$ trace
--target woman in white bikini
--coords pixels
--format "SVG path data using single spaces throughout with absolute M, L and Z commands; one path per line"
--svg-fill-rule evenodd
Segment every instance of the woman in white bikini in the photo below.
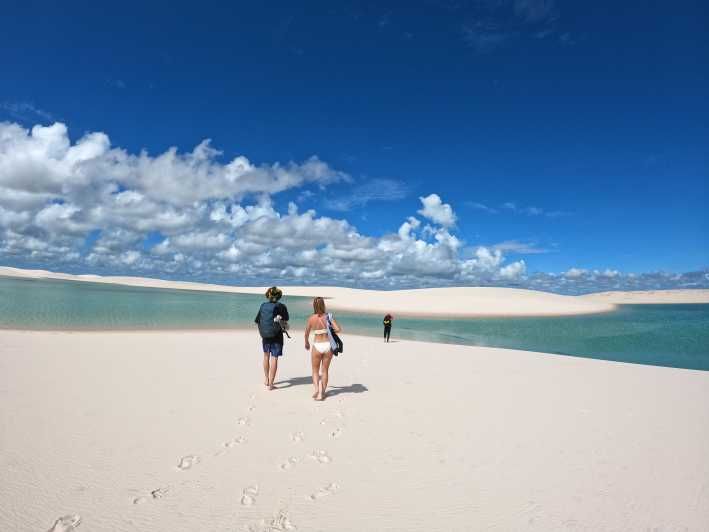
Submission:
M 309 317 L 306 324 L 305 333 L 305 350 L 311 350 L 310 337 L 312 331 L 313 337 L 311 355 L 312 373 L 312 377 L 314 389 L 313 398 L 319 401 L 324 399 L 328 381 L 328 371 L 333 355 L 327 328 L 327 320 L 330 319 L 334 332 L 338 333 L 342 330 L 332 316 L 327 314 L 324 299 L 321 297 L 316 297 L 313 301 L 314 314 Z

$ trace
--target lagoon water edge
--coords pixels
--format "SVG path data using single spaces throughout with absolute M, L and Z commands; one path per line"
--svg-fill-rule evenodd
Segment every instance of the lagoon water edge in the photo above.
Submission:
M 399 318 L 395 321 L 394 336 L 399 338 L 457 344 L 501 347 L 636 363 L 694 369 L 709 370 L 709 304 L 688 305 L 625 305 L 615 312 L 591 315 L 554 317 L 450 319 Z M 262 297 L 257 295 L 134 287 L 118 285 L 42 279 L 0 278 L 0 327 L 18 329 L 98 330 L 161 329 L 221 329 L 250 328 Z M 349 332 L 372 336 L 381 335 L 381 316 L 347 312 L 340 312 Z M 290 296 L 285 299 L 291 312 L 293 325 L 297 328 L 310 311 L 310 298 Z

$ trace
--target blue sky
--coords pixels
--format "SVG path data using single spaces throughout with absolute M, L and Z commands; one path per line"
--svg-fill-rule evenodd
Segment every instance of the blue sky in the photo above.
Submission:
M 0 121 L 25 129 L 5 136 L 32 140 L 32 126 L 64 123 L 69 143 L 76 143 L 89 132 L 101 132 L 110 139 L 110 147 L 137 157 L 143 149 L 153 158 L 176 146 L 178 154 L 188 154 L 205 139 L 211 139 L 210 164 L 225 166 L 242 155 L 256 168 L 295 165 L 289 186 L 242 188 L 198 197 L 210 210 L 218 200 L 245 207 L 268 203 L 270 216 L 281 223 L 292 202 L 301 214 L 314 209 L 313 225 L 320 218 L 345 222 L 368 242 L 355 246 L 364 254 L 380 249 L 369 277 L 331 277 L 346 284 L 376 284 L 395 277 L 404 285 L 428 284 L 527 283 L 536 275 L 571 273 L 567 279 L 584 279 L 583 290 L 596 285 L 593 270 L 617 272 L 597 286 L 623 286 L 623 274 L 663 272 L 667 275 L 705 270 L 709 264 L 707 200 L 709 176 L 709 36 L 709 7 L 703 2 L 656 3 L 630 2 L 570 3 L 550 0 L 420 1 L 416 3 L 355 2 L 253 5 L 249 3 L 122 3 L 113 7 L 81 1 L 66 7 L 44 1 L 4 7 L 0 94 Z M 0 263 L 80 271 L 206 278 L 227 274 L 204 250 L 175 245 L 180 234 L 216 235 L 210 216 L 170 232 L 146 223 L 142 228 L 92 213 L 87 194 L 52 180 L 42 204 L 6 203 L 4 246 L 0 246 Z M 307 257 L 321 265 L 334 257 L 343 261 L 345 245 L 323 240 L 286 252 L 266 269 L 238 270 L 235 255 L 229 271 L 244 280 L 278 276 L 310 283 L 303 261 L 288 264 L 287 256 L 311 250 L 324 254 Z M 35 161 L 31 171 L 11 164 L 8 143 L 0 152 L 0 186 L 15 191 L 40 190 L 48 167 Z M 457 239 L 445 252 L 418 244 L 424 256 L 407 257 L 387 244 L 411 215 L 420 221 L 412 240 L 436 246 L 451 235 Z M 242 257 L 262 254 L 233 222 L 210 253 L 220 253 L 238 241 Z M 432 193 L 454 212 L 455 222 L 443 223 L 419 213 Z M 103 199 L 132 189 L 146 197 L 147 176 L 123 183 L 119 173 L 110 177 L 118 188 Z M 155 260 L 152 247 L 171 237 L 162 257 L 182 253 L 184 269 Z M 484 272 L 479 264 L 461 273 L 483 248 L 504 256 Z M 92 255 L 92 246 L 122 230 L 125 243 Z M 314 156 L 326 167 L 326 175 L 310 178 L 304 163 Z M 23 234 L 53 247 L 34 254 L 21 240 Z M 166 188 L 153 206 L 179 209 Z M 51 204 L 72 205 L 62 213 L 39 214 Z M 453 261 L 447 269 L 432 271 L 427 262 Z M 76 180 L 82 169 L 73 166 L 61 180 Z M 524 269 L 514 268 L 500 277 L 500 268 L 523 261 Z M 386 252 L 398 255 L 399 266 L 386 265 Z M 117 258 L 132 250 L 141 256 L 131 262 Z M 421 270 L 400 267 L 422 259 Z M 99 170 L 91 176 L 93 188 L 103 177 Z M 64 231 L 46 220 L 64 219 Z

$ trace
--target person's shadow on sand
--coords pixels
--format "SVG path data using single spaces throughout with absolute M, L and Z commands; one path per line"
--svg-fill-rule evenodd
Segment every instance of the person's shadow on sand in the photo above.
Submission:
M 290 388 L 288 387 L 310 384 L 312 384 L 312 377 L 309 376 L 305 377 L 295 377 L 290 379 L 279 381 L 273 384 L 280 389 Z
M 329 397 L 345 393 L 359 393 L 368 392 L 368 387 L 358 383 L 345 386 L 328 386 L 327 395 Z M 280 381 L 275 383 L 278 389 L 285 389 L 293 386 L 306 385 L 312 385 L 312 378 L 308 376 L 306 377 L 296 377 L 289 379 Z
M 346 393 L 363 393 L 368 391 L 367 387 L 361 384 L 352 384 L 348 386 L 328 386 L 326 394 L 327 397 L 330 397 Z

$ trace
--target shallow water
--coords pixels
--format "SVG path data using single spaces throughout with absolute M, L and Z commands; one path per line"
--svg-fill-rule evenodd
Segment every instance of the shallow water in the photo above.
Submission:
M 501 347 L 570 355 L 609 360 L 693 369 L 709 370 L 709 305 L 695 304 L 691 305 L 624 305 L 614 312 L 589 315 L 557 317 L 489 318 L 463 319 L 459 320 L 402 318 L 395 320 L 392 337 L 458 344 Z M 371 328 L 362 316 L 340 316 L 350 331 L 368 333 Z
M 709 305 L 625 305 L 615 312 L 594 315 L 559 317 L 448 319 L 399 318 L 394 321 L 392 340 L 400 338 L 458 344 L 503 347 L 627 362 L 695 369 L 709 370 Z M 147 288 L 57 280 L 32 280 L 0 277 L 0 327 L 28 329 L 199 329 L 250 328 L 263 297 L 255 295 Z M 338 318 L 346 332 L 377 336 L 382 334 L 381 316 L 340 312 Z M 300 326 L 310 311 L 310 298 L 285 296 L 283 300 L 291 314 L 291 323 Z M 300 342 L 299 334 L 291 341 Z

